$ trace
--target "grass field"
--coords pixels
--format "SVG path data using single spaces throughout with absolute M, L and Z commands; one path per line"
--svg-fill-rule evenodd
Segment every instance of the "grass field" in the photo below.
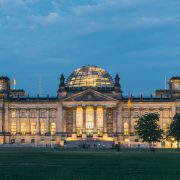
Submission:
M 0 179 L 5 180 L 137 180 L 180 180 L 180 153 L 175 150 L 159 150 L 155 152 L 150 152 L 146 150 L 142 151 L 134 150 L 123 150 L 120 152 L 113 150 L 57 150 L 44 149 L 11 148 L 0 148 Z

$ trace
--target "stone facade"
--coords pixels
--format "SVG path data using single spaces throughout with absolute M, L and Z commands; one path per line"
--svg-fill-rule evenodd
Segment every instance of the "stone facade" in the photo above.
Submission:
M 176 112 L 180 112 L 180 102 L 178 98 L 161 96 L 159 97 L 155 97 L 151 96 L 147 98 L 142 96 L 140 97 L 131 97 L 131 109 L 128 108 L 128 97 L 123 97 L 119 80 L 119 76 L 116 77 L 112 86 L 104 87 L 68 87 L 68 82 L 65 83 L 65 78 L 61 75 L 59 88 L 57 97 L 49 97 L 43 98 L 39 96 L 35 98 L 28 96 L 13 96 L 8 93 L 11 89 L 7 87 L 1 91 L 0 106 L 0 143 L 32 144 L 37 145 L 62 144 L 66 141 L 97 139 L 103 141 L 113 141 L 117 143 L 128 144 L 138 144 L 142 142 L 135 134 L 134 126 L 137 118 L 147 113 L 158 113 L 160 116 L 160 125 L 162 129 L 167 130 Z M 170 142 L 163 142 L 159 144 L 168 147 Z

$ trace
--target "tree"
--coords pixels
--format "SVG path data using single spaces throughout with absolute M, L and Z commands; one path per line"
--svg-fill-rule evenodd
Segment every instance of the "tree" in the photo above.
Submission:
M 179 149 L 180 137 L 180 113 L 176 113 L 174 117 L 173 116 L 173 121 L 171 122 L 170 127 L 168 131 L 167 138 L 171 138 L 170 137 L 175 139 L 177 142 L 177 149 Z
M 160 141 L 163 137 L 163 131 L 158 124 L 159 119 L 159 115 L 155 113 L 149 113 L 139 118 L 136 122 L 135 129 L 138 136 L 145 142 L 149 143 L 150 150 L 151 148 L 152 143 L 156 142 L 160 142 Z

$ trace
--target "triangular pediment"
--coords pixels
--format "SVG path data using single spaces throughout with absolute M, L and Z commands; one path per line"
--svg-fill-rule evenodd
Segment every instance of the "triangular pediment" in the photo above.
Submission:
M 91 89 L 88 89 L 82 92 L 78 93 L 77 93 L 65 98 L 63 101 L 117 101 L 117 100 L 113 98 L 108 96 L 96 91 Z

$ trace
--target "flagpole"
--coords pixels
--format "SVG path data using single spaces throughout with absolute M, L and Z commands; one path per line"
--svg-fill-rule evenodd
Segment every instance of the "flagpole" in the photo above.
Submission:
M 167 78 L 165 74 L 165 91 L 167 88 Z

